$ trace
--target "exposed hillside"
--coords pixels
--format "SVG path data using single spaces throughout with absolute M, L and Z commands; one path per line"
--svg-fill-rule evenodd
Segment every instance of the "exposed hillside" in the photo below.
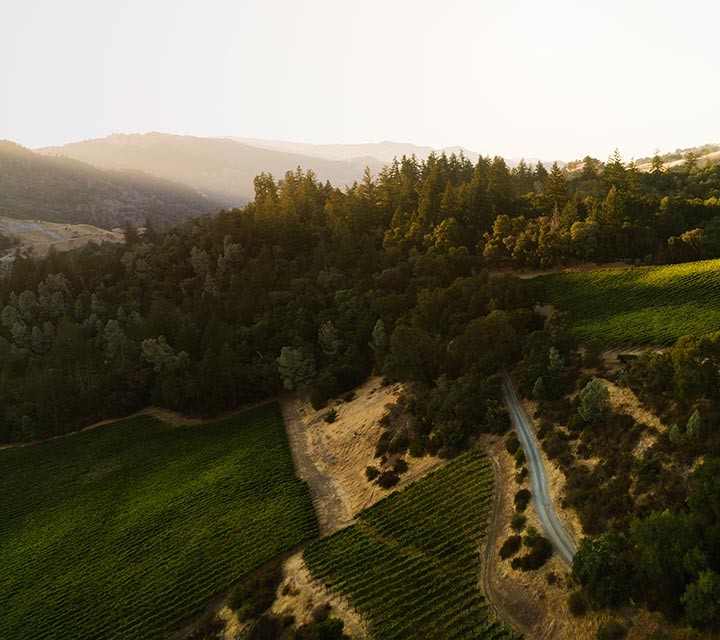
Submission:
M 175 223 L 188 218 L 217 210 L 221 206 L 189 188 L 137 172 L 103 171 L 75 160 L 45 157 L 8 141 L 0 141 L 0 215 L 14 218 L 37 219 L 68 223 L 86 223 L 108 229 L 121 226 L 126 220 L 140 226 L 148 219 L 155 223 Z
M 259 173 L 268 172 L 277 178 L 300 167 L 313 170 L 321 182 L 330 181 L 337 186 L 344 186 L 360 180 L 367 164 L 377 173 L 383 163 L 365 158 L 352 161 L 327 159 L 305 155 L 301 152 L 290 152 L 256 147 L 230 139 L 203 138 L 154 133 L 140 135 L 115 135 L 102 139 L 92 140 L 38 150 L 42 154 L 67 156 L 106 169 L 134 169 L 194 187 L 229 206 L 239 206 L 251 200 L 254 194 L 253 179 Z
M 78 224 L 56 223 L 37 220 L 29 220 L 0 217 L 0 235 L 7 241 L 0 245 L 0 264 L 12 262 L 17 251 L 23 254 L 27 252 L 34 256 L 45 256 L 52 247 L 60 251 L 73 249 L 91 243 L 100 244 L 104 242 L 116 243 L 123 242 L 124 236 L 121 229 L 108 230 L 85 224 Z
M 658 155 L 666 168 L 670 168 L 684 164 L 689 153 L 695 158 L 699 166 L 720 163 L 720 144 L 707 144 L 699 146 L 681 149 Z M 636 164 L 640 170 L 650 170 L 652 167 L 653 157 L 647 157 L 636 160 Z

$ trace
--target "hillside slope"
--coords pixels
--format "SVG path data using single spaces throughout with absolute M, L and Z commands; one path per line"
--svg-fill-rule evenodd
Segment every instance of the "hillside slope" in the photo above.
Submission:
M 229 139 L 204 138 L 156 133 L 112 135 L 106 138 L 79 142 L 57 147 L 50 147 L 38 150 L 41 154 L 66 156 L 105 169 L 133 169 L 191 186 L 229 206 L 239 206 L 251 200 L 254 194 L 253 180 L 260 172 L 268 172 L 278 178 L 300 166 L 305 170 L 312 169 L 322 182 L 329 180 L 336 186 L 344 186 L 360 180 L 367 164 L 376 172 L 381 167 L 381 163 L 360 159 L 351 161 L 333 160 L 271 149 L 260 148 Z
M 45 157 L 8 141 L 0 141 L 0 215 L 13 218 L 38 219 L 55 222 L 90 224 L 107 229 L 118 227 L 128 220 L 139 227 L 148 219 L 154 223 L 175 223 L 194 216 L 216 211 L 221 206 L 190 188 L 138 172 L 103 171 L 75 160 Z
M 598 340 L 608 346 L 624 346 L 640 344 L 671 344 L 684 334 L 697 336 L 717 330 L 720 325 L 720 309 L 718 305 L 718 278 L 720 274 L 720 260 L 709 260 L 673 265 L 587 271 L 557 274 L 538 278 L 539 285 L 544 287 L 543 298 L 558 309 L 568 313 L 573 323 L 573 334 L 581 341 Z

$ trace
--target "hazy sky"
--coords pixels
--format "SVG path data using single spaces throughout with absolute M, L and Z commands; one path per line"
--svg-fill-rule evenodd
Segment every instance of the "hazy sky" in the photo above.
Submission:
M 438 146 L 461 145 L 483 153 L 568 160 L 589 153 L 604 159 L 617 146 L 626 158 L 708 142 L 720 142 L 720 72 L 717 30 L 720 19 L 720 3 L 713 0 L 496 1 L 478 0 L 0 0 L 0 136 L 34 147 L 124 132 L 160 131 L 197 135 L 229 135 L 313 142 L 376 142 L 386 139 Z

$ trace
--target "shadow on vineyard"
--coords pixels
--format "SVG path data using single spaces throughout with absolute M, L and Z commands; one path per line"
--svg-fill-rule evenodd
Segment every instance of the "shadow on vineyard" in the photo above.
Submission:
M 344 595 L 370 620 L 374 636 L 386 640 L 405 638 L 463 638 L 494 639 L 515 637 L 503 624 L 494 619 L 478 584 L 480 553 L 489 511 L 492 507 L 492 470 L 488 459 L 480 453 L 473 451 L 360 513 L 357 524 L 313 543 L 304 551 L 305 558 L 313 575 Z
M 609 346 L 625 346 L 635 344 L 671 344 L 684 335 L 699 336 L 715 330 L 720 326 L 720 307 L 718 303 L 720 288 L 720 260 L 709 260 L 675 265 L 575 272 L 537 278 L 544 288 L 544 298 L 560 310 L 569 313 L 573 323 L 572 333 L 581 341 L 597 340 Z
M 171 426 L 147 417 L 130 418 L 84 433 L 27 447 L 0 451 L 0 567 L 0 636 L 6 640 L 69 638 L 166 638 L 178 622 L 198 612 L 209 598 L 285 550 L 317 535 L 317 525 L 307 485 L 296 478 L 278 404 L 268 404 L 227 419 L 198 426 Z

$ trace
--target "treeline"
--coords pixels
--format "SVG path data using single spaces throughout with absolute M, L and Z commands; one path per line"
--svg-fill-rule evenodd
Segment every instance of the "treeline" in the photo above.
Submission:
M 496 387 L 483 381 L 518 350 L 523 336 L 538 319 L 530 312 L 531 300 L 522 282 L 508 277 L 490 277 L 483 269 L 483 257 L 467 250 L 421 251 L 394 246 L 385 238 L 392 229 L 393 208 L 379 205 L 379 185 L 369 179 L 345 193 L 319 182 L 298 170 L 277 183 L 266 175 L 256 179 L 257 200 L 243 210 L 196 219 L 162 234 L 150 228 L 141 235 L 129 227 L 125 247 L 88 248 L 64 254 L 52 252 L 43 260 L 18 259 L 0 283 L 0 433 L 3 440 L 26 440 L 68 432 L 99 419 L 122 415 L 151 403 L 205 417 L 295 387 L 311 394 L 316 404 L 361 382 L 373 369 L 397 379 L 415 380 L 431 392 L 439 380 L 468 376 L 467 389 L 484 388 L 487 396 L 497 396 Z M 438 439 L 438 446 L 458 446 L 482 425 L 457 416 L 447 407 L 441 430 L 425 427 L 421 435 Z M 494 405 L 481 404 L 480 418 Z
M 545 266 L 572 259 L 668 259 L 678 243 L 710 252 L 720 176 L 716 167 L 640 173 L 614 157 L 605 165 L 587 157 L 582 170 L 566 175 L 556 166 L 548 173 L 542 165 L 509 169 L 503 160 L 482 158 L 474 165 L 462 156 L 438 156 L 421 163 L 408 157 L 342 191 L 317 181 L 312 173 L 288 172 L 280 182 L 263 173 L 255 179 L 255 200 L 243 209 L 195 219 L 161 234 L 150 226 L 141 236 L 129 226 L 124 248 L 89 248 L 36 261 L 20 258 L 0 284 L 0 433 L 3 440 L 45 437 L 152 403 L 193 414 L 211 415 L 286 389 L 301 388 L 311 393 L 315 404 L 356 385 L 373 370 L 395 379 L 415 380 L 431 394 L 441 380 L 463 380 L 463 389 L 489 389 L 486 379 L 499 365 L 520 357 L 524 336 L 542 327 L 542 320 L 532 313 L 532 294 L 514 278 L 489 277 L 487 269 L 502 266 Z M 428 410 L 443 411 L 442 445 L 467 438 L 472 420 L 459 416 L 434 396 L 413 407 L 419 424 L 429 421 Z M 698 242 L 686 243 L 681 237 L 691 232 Z

